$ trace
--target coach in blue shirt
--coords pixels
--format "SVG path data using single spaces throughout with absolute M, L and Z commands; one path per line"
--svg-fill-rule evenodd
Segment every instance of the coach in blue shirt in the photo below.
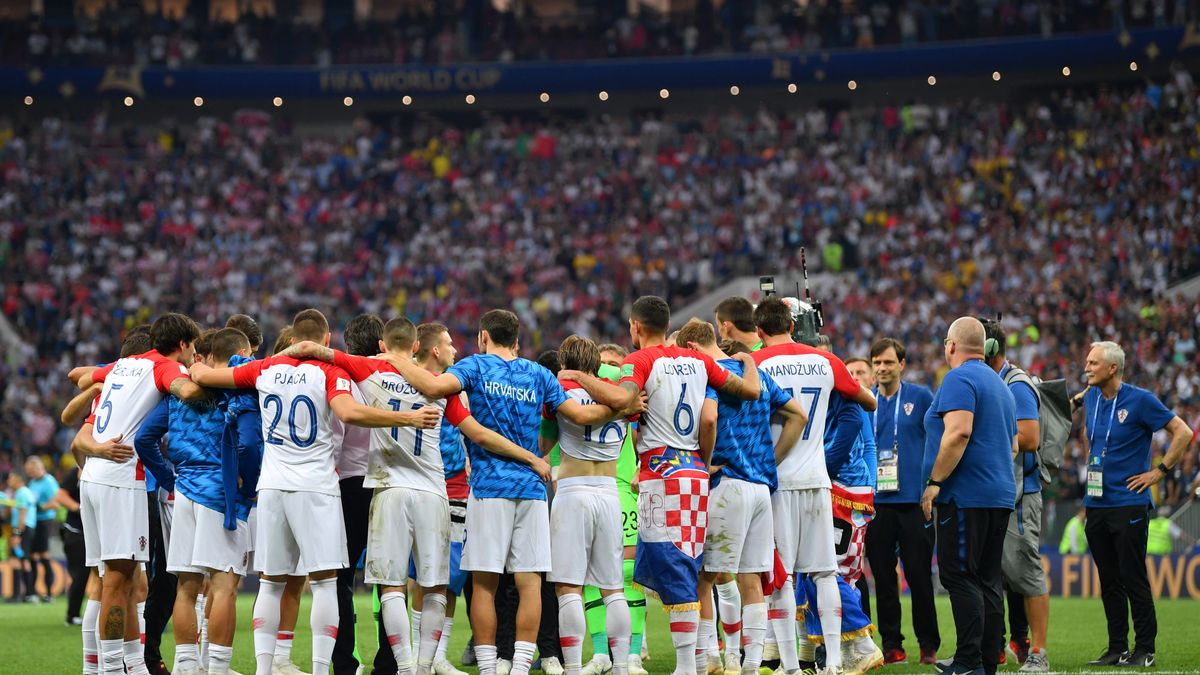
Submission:
M 901 612 L 897 560 L 902 561 L 912 600 L 912 622 L 920 649 L 922 664 L 934 664 L 940 643 L 932 576 L 932 561 L 935 539 L 932 524 L 921 511 L 920 502 L 928 474 L 924 458 L 926 440 L 924 417 L 933 399 L 932 391 L 922 385 L 900 381 L 906 362 L 906 347 L 897 339 L 885 337 L 875 341 L 870 350 L 871 364 L 878 386 L 876 390 L 878 409 L 871 415 L 877 450 L 877 475 L 885 479 L 876 483 L 875 516 L 867 528 L 865 552 L 875 578 L 877 621 L 886 663 L 907 662 L 901 629 Z M 889 472 L 895 472 L 895 481 L 888 483 Z
M 1087 511 L 1086 535 L 1099 576 L 1108 630 L 1108 648 L 1092 665 L 1154 666 L 1157 626 L 1154 605 L 1145 564 L 1148 529 L 1153 501 L 1147 489 L 1162 480 L 1181 459 L 1194 434 L 1183 420 L 1168 410 L 1150 391 L 1122 382 L 1125 356 L 1120 346 L 1112 342 L 1095 342 L 1087 357 L 1085 368 L 1089 387 L 1083 398 L 1084 430 L 1089 449 L 1088 476 L 1085 504 Z M 1172 440 L 1163 461 L 1151 469 L 1151 436 L 1164 428 Z M 1128 628 L 1127 607 L 1132 614 L 1136 638 L 1133 654 L 1126 653 Z
M 949 675 L 986 672 L 990 675 L 996 671 L 1003 634 L 1003 602 L 1001 560 L 1008 519 L 1017 498 L 1012 462 L 1015 456 L 1017 430 L 1014 398 L 998 375 L 984 361 L 985 327 L 974 317 L 961 317 L 951 324 L 945 343 L 945 356 L 950 367 L 925 417 L 927 452 L 936 454 L 922 503 L 925 516 L 932 519 L 936 503 L 937 550 L 941 582 L 949 593 L 957 632 L 957 646 L 953 662 L 942 672 Z

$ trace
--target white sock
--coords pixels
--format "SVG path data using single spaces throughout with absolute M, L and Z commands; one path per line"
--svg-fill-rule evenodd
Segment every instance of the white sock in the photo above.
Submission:
M 745 640 L 743 668 L 747 670 L 757 672 L 762 660 L 763 647 L 768 624 L 768 608 L 767 603 L 761 602 L 744 606 L 742 613 L 744 625 L 742 631 Z
M 479 675 L 496 675 L 497 649 L 496 645 L 488 645 L 476 644 L 474 648 L 476 657 Z
M 149 675 L 144 658 L 144 648 L 140 640 L 136 639 L 122 642 L 122 652 L 125 669 L 128 675 Z
M 817 607 L 822 629 L 826 651 L 826 668 L 837 668 L 841 666 L 841 648 L 842 614 L 841 594 L 835 574 L 831 572 L 816 577 L 815 582 L 817 593 Z
M 417 652 L 417 669 L 418 675 L 429 675 L 437 648 L 440 641 L 446 606 L 446 596 L 442 594 L 434 594 L 426 592 L 423 597 L 422 618 L 419 646 Z
M 697 675 L 706 675 L 707 671 L 707 661 L 708 657 L 711 652 L 711 641 L 715 634 L 715 619 L 712 618 L 708 619 L 701 617 L 698 623 L 697 636 L 697 640 L 695 650 L 695 671 Z
M 606 616 L 606 630 L 612 663 L 613 675 L 627 675 L 632 625 L 627 601 L 624 593 L 619 592 L 604 597 Z
M 100 660 L 101 667 L 100 670 L 101 675 L 123 675 L 125 670 L 124 664 L 123 639 L 107 640 L 99 640 Z
M 136 604 L 136 610 L 139 628 L 139 642 L 144 646 L 146 637 L 145 628 L 146 624 L 145 619 L 145 612 L 146 602 L 141 602 Z
M 205 594 L 197 594 L 194 609 L 196 618 L 197 634 L 199 638 L 200 630 L 204 623 L 205 614 L 206 598 Z M 199 646 L 199 641 L 197 643 Z
M 676 654 L 676 664 L 675 675 L 691 675 L 696 672 L 696 649 L 698 633 L 699 613 L 696 609 L 681 611 L 673 609 L 669 613 L 669 621 L 672 641 Z
M 210 659 L 210 644 L 208 636 L 208 620 L 206 616 L 199 624 L 199 634 L 198 638 L 200 667 L 207 670 Z
M 83 666 L 83 675 L 97 675 L 99 671 L 99 661 L 97 633 L 97 627 L 101 605 L 99 601 L 88 599 L 82 618 L 81 632 L 82 636 Z
M 768 616 L 779 650 L 781 666 L 789 673 L 799 668 L 799 661 L 796 651 L 796 627 L 795 623 L 796 603 L 792 576 L 789 576 L 783 587 L 771 594 Z
M 294 631 L 277 631 L 274 652 L 274 659 L 281 661 L 291 662 L 291 654 L 294 638 Z
M 278 648 L 276 641 L 280 617 L 280 602 L 284 592 L 285 583 L 260 579 L 259 590 L 253 608 L 253 620 L 252 622 L 257 674 L 271 673 L 273 660 Z M 290 655 L 290 639 L 287 651 Z
M 405 602 L 405 593 L 393 591 L 382 594 L 380 598 L 381 617 L 389 645 L 399 668 L 404 670 L 412 659 L 411 652 L 410 633 L 408 611 Z
M 208 675 L 228 675 L 229 670 L 232 657 L 232 646 L 225 646 L 214 644 L 210 644 L 209 649 L 209 664 L 207 671 Z
M 447 660 L 447 652 L 448 646 L 452 633 L 454 621 L 454 617 L 447 617 L 444 619 L 442 632 L 440 637 L 434 659 L 435 663 L 443 660 Z
M 528 675 L 531 668 L 533 657 L 536 647 L 534 643 L 522 641 L 516 641 L 514 644 L 514 653 L 511 671 L 512 675 Z
M 582 667 L 583 638 L 587 631 L 586 621 L 581 595 L 577 593 L 572 593 L 558 596 L 559 641 L 563 655 L 563 665 L 567 675 L 579 675 Z
M 181 671 L 187 669 L 195 669 L 199 667 L 198 662 L 198 649 L 196 644 L 181 643 L 176 645 L 173 671 Z
M 414 651 L 419 649 L 421 636 L 420 627 L 422 619 L 422 612 L 420 608 L 412 607 L 410 610 L 410 617 L 409 621 L 410 629 L 410 645 Z
M 310 615 L 310 624 L 312 631 L 312 653 L 313 673 L 323 675 L 328 672 L 338 632 L 339 620 L 339 609 L 337 599 L 336 578 L 331 578 L 310 581 L 312 600 Z
M 726 640 L 725 645 L 725 652 L 727 657 L 731 654 L 736 655 L 740 654 L 741 634 L 743 625 L 742 610 L 742 603 L 739 589 L 736 580 L 716 585 L 718 600 L 718 613 Z

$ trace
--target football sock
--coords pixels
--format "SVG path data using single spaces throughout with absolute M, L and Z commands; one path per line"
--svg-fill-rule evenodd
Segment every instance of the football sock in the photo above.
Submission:
M 533 656 L 536 648 L 534 643 L 517 640 L 514 644 L 514 652 L 511 673 L 513 675 L 528 675 L 532 665 Z
M 271 674 L 273 659 L 279 647 L 276 643 L 280 617 L 280 603 L 285 587 L 285 583 L 260 579 L 259 590 L 253 608 L 253 631 L 256 661 L 256 668 L 258 675 Z M 287 647 L 287 651 L 289 658 L 291 641 L 289 637 Z
M 768 607 L 765 601 L 745 606 L 742 611 L 744 625 L 742 631 L 745 641 L 742 667 L 747 670 L 757 672 L 762 660 L 763 647 L 768 624 Z
M 563 665 L 567 675 L 579 675 L 582 666 L 583 640 L 583 633 L 587 628 L 581 595 L 573 593 L 558 596 L 559 640 L 563 656 Z
M 101 605 L 99 601 L 89 599 L 86 604 L 81 626 L 83 653 L 83 675 L 97 675 L 99 671 L 99 662 L 97 634 L 97 627 Z
M 640 655 L 645 632 L 646 598 L 644 591 L 633 583 L 634 560 L 623 560 L 623 566 L 625 585 L 625 595 L 629 609 L 631 624 L 631 634 L 630 653 Z
M 443 623 L 443 628 L 438 643 L 434 658 L 435 663 L 443 660 L 447 660 L 447 651 L 449 642 L 451 638 L 454 622 L 454 617 L 446 617 Z
M 418 675 L 428 675 L 430 671 L 440 641 L 446 608 L 446 596 L 442 594 L 425 593 L 423 601 L 422 619 L 417 659 L 417 669 Z
M 772 593 L 768 615 L 770 624 L 775 636 L 780 657 L 781 667 L 788 673 L 799 669 L 799 663 L 796 651 L 796 626 L 795 622 L 796 602 L 793 581 L 790 576 L 781 588 Z
M 584 609 L 588 632 L 591 637 L 594 654 L 600 654 L 607 653 L 608 647 L 608 638 L 606 630 L 605 604 L 598 588 L 591 586 L 585 586 L 583 594 Z
M 232 656 L 232 646 L 225 646 L 214 644 L 210 644 L 209 649 L 209 665 L 207 671 L 207 675 L 228 675 Z
M 140 640 L 136 639 L 135 640 L 123 641 L 122 646 L 123 659 L 125 670 L 128 675 L 149 675 L 144 659 L 144 648 Z
M 408 613 L 405 603 L 405 594 L 401 592 L 385 592 L 381 597 L 381 614 L 389 645 L 399 668 L 405 670 L 412 659 L 411 654 L 411 637 Z
M 836 669 L 841 666 L 841 645 L 842 617 L 841 594 L 837 582 L 837 577 L 833 572 L 823 573 L 815 578 L 818 602 L 817 607 L 826 649 L 826 668 Z
M 743 622 L 741 597 L 736 580 L 716 585 L 716 589 L 718 597 L 718 613 L 725 639 L 725 651 L 726 655 L 732 654 L 736 655 L 740 653 L 741 637 Z
M 339 621 L 339 612 L 336 587 L 336 578 L 331 578 L 310 581 L 312 600 L 310 614 L 310 624 L 312 631 L 312 656 L 313 672 L 323 675 L 328 671 L 338 631 Z
M 606 632 L 608 636 L 608 647 L 611 654 L 613 675 L 628 675 L 628 660 L 630 649 L 631 620 L 627 601 L 623 593 L 614 593 L 604 598 L 606 613 Z
M 699 616 L 698 609 L 681 610 L 671 609 L 669 613 L 669 622 L 672 642 L 676 653 L 676 662 L 675 675 L 691 675 L 696 672 L 696 651 Z

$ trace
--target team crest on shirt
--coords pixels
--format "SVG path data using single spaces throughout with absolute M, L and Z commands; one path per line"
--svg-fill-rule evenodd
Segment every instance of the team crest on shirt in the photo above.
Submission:
M 1117 412 L 1117 416 L 1119 423 L 1123 424 L 1126 419 L 1128 415 L 1128 409 L 1119 409 Z
M 339 391 L 350 391 L 350 383 L 347 379 L 338 377 L 336 381 L 335 389 Z
M 910 402 L 904 404 L 903 409 L 907 417 L 912 415 L 911 414 L 914 409 L 914 403 Z
M 145 551 L 147 544 L 147 538 L 144 536 L 140 536 L 138 540 L 139 548 L 140 551 Z

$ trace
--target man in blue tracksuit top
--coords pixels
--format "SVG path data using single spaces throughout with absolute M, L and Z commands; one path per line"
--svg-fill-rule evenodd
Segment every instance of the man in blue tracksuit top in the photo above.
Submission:
M 236 588 L 247 570 L 251 546 L 248 519 L 258 467 L 253 456 L 261 457 L 261 438 L 242 441 L 236 431 L 227 437 L 227 412 L 230 403 L 237 407 L 236 393 L 231 400 L 219 395 L 193 405 L 168 397 L 152 412 L 134 445 L 141 456 L 152 454 L 164 432 L 169 432 L 168 454 L 176 470 L 172 534 L 167 553 L 167 570 L 177 575 L 179 581 L 173 618 L 177 644 L 174 672 L 191 673 L 206 669 L 210 673 L 227 674 L 231 657 L 236 608 Z M 196 641 L 197 631 L 195 605 L 206 574 L 211 575 L 212 619 L 208 625 L 210 663 L 202 665 Z M 249 344 L 244 335 L 232 328 L 203 335 L 197 342 L 197 353 L 207 362 L 214 362 L 214 347 L 220 333 L 222 354 L 248 354 Z M 245 458 L 238 457 L 232 489 L 226 487 L 228 468 L 240 447 Z M 242 478 L 242 486 L 238 487 L 236 478 Z
M 984 362 L 985 329 L 975 317 L 961 317 L 951 324 L 945 342 L 945 357 L 950 367 L 925 417 L 928 455 L 934 458 L 921 506 L 926 517 L 933 518 L 935 503 L 939 577 L 949 593 L 956 627 L 957 645 L 954 659 L 943 672 L 949 675 L 995 673 L 1003 635 L 1002 551 L 1010 513 L 1016 502 L 1016 482 L 1013 475 L 1013 463 L 1017 450 L 1016 402 L 1001 377 Z
M 932 573 L 934 530 L 921 511 L 919 503 L 928 475 L 924 459 L 926 437 L 923 420 L 934 395 L 927 387 L 901 379 L 906 363 L 906 347 L 898 340 L 884 336 L 873 343 L 870 352 L 871 364 L 877 384 L 878 409 L 871 416 L 877 451 L 877 478 L 881 473 L 885 479 L 876 483 L 874 518 L 867 528 L 866 555 L 874 575 L 876 592 L 875 618 L 887 664 L 907 661 L 901 625 L 900 589 L 897 568 L 898 558 L 902 563 L 912 602 L 912 623 L 919 646 L 921 664 L 935 664 L 940 637 L 934 600 Z

